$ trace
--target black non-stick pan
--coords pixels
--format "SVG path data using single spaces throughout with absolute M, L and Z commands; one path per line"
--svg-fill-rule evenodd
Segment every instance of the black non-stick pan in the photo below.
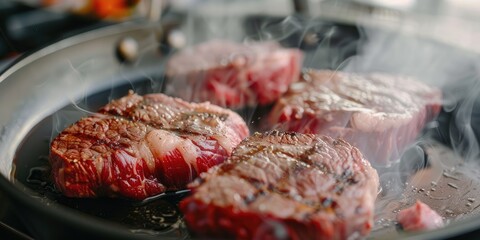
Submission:
M 20 58 L 0 75 L 0 187 L 3 197 L 24 225 L 29 234 L 37 239 L 181 239 L 192 238 L 184 224 L 176 205 L 188 192 L 169 193 L 147 202 L 137 202 L 119 199 L 68 199 L 57 193 L 49 180 L 48 154 L 51 139 L 69 124 L 89 114 L 112 99 L 124 96 L 131 88 L 139 93 L 162 92 L 168 82 L 163 75 L 163 64 L 174 50 L 162 43 L 163 28 L 155 24 L 135 23 L 123 23 L 81 34 L 58 42 Z M 464 49 L 438 43 L 434 40 L 388 30 L 340 24 L 319 19 L 292 18 L 300 27 L 275 40 L 288 47 L 299 47 L 305 51 L 305 66 L 309 67 L 353 71 L 384 71 L 394 74 L 411 74 L 435 85 L 433 78 L 438 77 L 446 99 L 445 108 L 435 122 L 428 124 L 416 143 L 406 150 L 401 160 L 389 166 L 378 166 L 381 182 L 376 208 L 375 226 L 370 238 L 377 239 L 407 238 L 416 239 L 437 239 L 471 235 L 480 231 L 480 217 L 476 215 L 480 209 L 480 166 L 474 167 L 479 145 L 476 141 L 478 113 L 476 55 Z M 421 70 L 409 71 L 401 67 L 398 72 L 383 54 L 391 54 L 390 46 L 397 48 L 413 39 L 415 43 L 414 49 L 432 49 L 436 57 L 448 57 L 456 62 L 456 68 L 443 67 L 443 62 L 434 62 L 435 67 L 449 69 L 448 76 L 428 76 Z M 404 233 L 395 224 L 395 213 L 413 203 L 417 199 L 427 202 L 445 218 L 446 226 L 438 230 L 415 233 Z M 266 34 L 259 29 L 273 31 L 286 19 L 261 16 L 246 16 L 240 20 L 245 35 L 250 39 L 262 40 Z M 366 51 L 372 47 L 372 32 L 380 45 L 385 45 L 386 51 L 377 52 L 379 63 L 367 65 L 361 56 L 370 56 Z M 255 124 L 268 109 L 238 109 L 255 131 Z M 117 47 L 124 41 L 135 42 L 138 47 L 132 54 L 126 56 Z M 413 58 L 406 65 L 423 66 L 422 58 Z M 405 51 L 413 46 L 407 45 Z

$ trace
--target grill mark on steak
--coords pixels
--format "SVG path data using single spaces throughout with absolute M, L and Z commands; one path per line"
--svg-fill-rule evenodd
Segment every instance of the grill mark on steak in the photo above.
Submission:
M 312 169 L 318 169 L 326 174 L 331 173 L 336 181 L 334 191 L 337 195 L 341 194 L 346 185 L 352 185 L 359 182 L 352 178 L 352 172 L 350 169 L 346 169 L 341 175 L 332 173 L 327 169 L 325 164 L 320 164 L 313 161 L 308 157 L 317 152 L 321 151 L 323 144 L 315 144 L 307 150 L 301 156 L 297 157 L 298 162 L 294 162 L 291 171 L 285 172 L 280 176 L 273 180 L 277 181 L 277 185 L 282 186 L 283 184 L 288 185 L 288 181 L 290 177 L 299 175 L 304 170 L 309 168 Z M 270 192 L 275 192 L 287 198 L 295 200 L 298 196 L 294 194 L 294 195 L 270 183 L 266 187 L 264 186 L 260 187 L 258 183 L 262 183 L 256 178 L 236 173 L 235 175 L 246 180 L 261 192 L 269 191 Z M 239 156 L 240 159 L 247 160 L 251 155 L 255 155 L 260 152 L 268 152 L 273 151 L 273 149 L 265 146 L 254 146 L 252 151 L 248 151 L 248 155 Z M 277 158 L 283 155 L 293 159 L 296 157 L 289 151 L 278 150 L 273 152 L 274 156 L 270 158 Z M 229 167 L 227 168 L 223 168 L 219 175 L 232 175 L 233 168 Z M 286 136 L 289 136 L 287 141 L 297 141 L 296 137 L 297 133 L 286 133 Z M 341 145 L 338 139 L 333 142 L 334 145 Z M 274 136 L 278 136 L 279 132 L 275 131 L 271 134 Z M 274 162 L 269 162 L 274 165 Z
M 394 87 L 392 86 L 387 86 L 381 82 L 375 81 L 375 78 L 367 76 L 365 77 L 370 81 L 375 83 L 366 87 L 363 83 L 361 86 L 358 81 L 357 83 L 355 80 L 346 82 L 336 83 L 333 84 L 336 94 L 343 98 L 359 104 L 371 107 L 378 107 L 378 105 L 372 103 L 376 98 L 380 98 L 394 100 L 393 103 L 385 104 L 387 108 L 378 109 L 382 111 L 389 112 L 391 107 L 396 107 L 397 103 L 408 109 L 411 105 L 412 100 L 414 101 L 418 100 L 415 98 L 411 98 L 409 94 L 407 94 L 393 90 L 393 91 L 386 92 L 385 89 L 387 87 Z M 341 86 L 349 90 L 346 91 L 340 88 L 339 87 Z M 366 98 L 360 95 L 365 94 Z M 351 78 L 357 78 L 359 77 L 353 76 Z M 359 82 L 364 82 L 361 78 Z M 337 80 L 335 77 L 333 79 Z
M 293 83 L 285 94 L 280 98 L 272 109 L 265 124 L 267 129 L 271 127 L 286 131 L 293 131 L 305 133 L 317 133 L 346 139 L 360 149 L 372 163 L 380 165 L 388 165 L 399 158 L 406 146 L 416 138 L 425 123 L 431 120 L 439 113 L 441 104 L 441 91 L 406 77 L 397 77 L 384 74 L 359 74 L 317 70 L 309 70 L 304 73 L 300 82 Z
M 247 239 L 257 236 L 265 238 L 272 237 L 271 235 L 255 235 L 260 227 L 271 221 L 278 222 L 285 227 L 293 239 L 316 238 L 330 238 L 334 236 L 344 239 L 357 231 L 360 235 L 366 235 L 372 226 L 373 206 L 378 186 L 378 175 L 357 149 L 342 140 L 335 140 L 329 137 L 310 134 L 286 133 L 273 131 L 263 134 L 257 133 L 241 142 L 227 161 L 203 174 L 189 186 L 193 194 L 180 203 L 180 207 L 185 215 L 186 222 L 192 231 L 204 236 L 232 237 Z M 218 230 L 222 225 L 216 222 L 221 215 L 229 219 L 237 228 Z M 204 225 L 200 219 L 208 217 L 208 224 Z M 245 232 L 239 235 L 239 228 L 245 228 Z M 325 228 L 319 226 L 330 226 Z
M 182 189 L 199 174 L 224 161 L 241 140 L 248 135 L 248 128 L 239 115 L 229 110 L 205 103 L 192 104 L 160 94 L 152 94 L 141 97 L 130 92 L 128 96 L 113 101 L 99 110 L 99 114 L 84 118 L 66 129 L 52 141 L 50 158 L 55 184 L 66 196 L 75 197 L 120 196 L 136 199 L 143 199 L 165 191 Z
M 112 108 L 127 109 L 134 109 L 129 112 L 120 112 L 118 115 L 128 119 L 142 122 L 155 128 L 159 128 L 180 134 L 181 132 L 194 134 L 207 135 L 213 135 L 229 153 L 233 150 L 233 146 L 229 143 L 231 138 L 236 138 L 237 135 L 244 136 L 248 136 L 249 133 L 242 118 L 239 115 L 229 111 L 227 115 L 226 110 L 220 107 L 206 103 L 188 103 L 179 99 L 160 94 L 150 94 L 143 97 L 143 101 L 138 101 L 138 95 L 131 93 L 128 96 L 114 101 L 99 110 L 100 113 L 111 112 Z
M 225 113 L 211 112 L 204 112 L 196 111 L 195 108 L 189 111 L 182 110 L 173 105 L 173 107 L 146 99 L 139 101 L 136 95 L 130 92 L 128 98 L 132 98 L 132 100 L 125 103 L 122 99 L 114 101 L 99 110 L 100 113 L 109 114 L 136 122 L 141 122 L 154 128 L 159 128 L 180 133 L 188 133 L 199 134 L 203 133 L 204 129 L 200 129 L 188 128 L 199 124 L 194 123 L 199 120 L 213 127 L 217 126 L 219 121 L 224 122 L 228 119 L 229 115 Z M 119 107 L 123 103 L 128 107 Z M 186 106 L 182 106 L 186 109 L 192 107 Z M 159 111 L 164 111 L 159 115 Z

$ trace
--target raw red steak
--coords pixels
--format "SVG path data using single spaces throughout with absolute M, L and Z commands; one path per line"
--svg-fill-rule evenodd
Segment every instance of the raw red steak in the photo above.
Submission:
M 273 42 L 244 44 L 218 40 L 213 40 L 182 51 L 171 57 L 166 66 L 166 73 L 170 81 L 166 92 L 191 101 L 209 101 L 217 105 L 238 108 L 246 106 L 266 105 L 273 102 L 283 93 L 287 90 L 290 83 L 298 80 L 303 56 L 302 52 L 297 49 L 286 49 Z
M 300 81 L 291 85 L 289 89 L 272 109 L 268 118 L 268 127 L 305 133 L 317 133 L 345 139 L 360 149 L 367 159 L 376 164 L 385 165 L 397 160 L 408 144 L 412 143 L 420 132 L 426 122 L 431 120 L 439 113 L 441 104 L 441 92 L 424 84 L 405 77 L 398 77 L 382 74 L 360 74 L 326 71 L 308 70 Z
M 379 181 L 377 173 L 363 157 L 359 150 L 342 140 L 313 134 L 285 133 L 275 131 L 263 134 L 257 133 L 243 141 L 234 151 L 231 157 L 222 164 L 213 168 L 189 185 L 193 194 L 182 201 L 179 206 L 185 216 L 185 220 L 190 230 L 201 236 L 244 239 L 355 239 L 368 234 L 372 227 L 374 204 L 377 194 Z
M 66 129 L 52 141 L 50 158 L 55 184 L 67 197 L 75 197 L 120 196 L 135 199 L 143 199 L 170 190 L 182 189 L 200 173 L 224 161 L 231 153 L 234 147 L 249 134 L 247 126 L 241 117 L 232 111 L 207 103 L 193 104 L 161 94 L 153 94 L 142 96 L 131 93 L 127 96 L 112 102 L 101 109 L 99 114 L 84 118 Z
M 398 221 L 401 225 L 404 230 L 409 231 L 413 231 L 430 230 L 444 226 L 443 225 L 443 220 L 441 216 L 433 210 L 427 205 L 417 200 L 415 204 L 409 208 L 400 211 L 397 216 Z

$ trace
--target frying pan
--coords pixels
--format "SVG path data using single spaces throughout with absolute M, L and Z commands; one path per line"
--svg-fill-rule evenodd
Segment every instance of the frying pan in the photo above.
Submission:
M 163 28 L 153 24 L 127 22 L 84 33 L 58 42 L 22 57 L 8 67 L 0 76 L 0 100 L 1 104 L 0 125 L 0 188 L 6 201 L 11 205 L 31 234 L 37 239 L 167 239 L 191 238 L 179 216 L 175 214 L 175 203 L 181 198 L 182 194 L 173 194 L 157 201 L 149 202 L 153 207 L 146 210 L 170 210 L 170 217 L 174 216 L 173 223 L 158 231 L 145 230 L 145 226 L 133 226 L 123 221 L 124 217 L 133 213 L 110 205 L 125 206 L 129 210 L 145 205 L 114 200 L 98 200 L 107 202 L 91 204 L 87 201 L 71 201 L 53 196 L 44 188 L 46 183 L 39 180 L 43 172 L 34 172 L 45 166 L 45 158 L 48 154 L 49 140 L 66 126 L 114 98 L 124 95 L 130 88 L 140 93 L 160 92 L 164 89 L 163 64 L 168 57 L 169 48 L 159 44 L 159 33 Z M 284 46 L 299 46 L 306 51 L 306 63 L 318 67 L 336 69 L 348 58 L 357 53 L 358 45 L 362 43 L 361 32 L 357 27 L 329 22 L 320 19 L 317 25 L 312 29 L 320 39 L 314 44 L 303 41 L 305 33 L 294 33 L 279 40 Z M 462 158 L 452 152 L 450 138 L 455 119 L 455 110 L 449 109 L 440 115 L 436 124 L 426 129 L 423 136 L 440 143 L 417 145 L 429 158 L 416 167 L 405 166 L 400 163 L 392 167 L 378 170 L 383 174 L 389 174 L 390 170 L 407 168 L 408 175 L 401 180 L 409 181 L 419 173 L 437 166 L 435 159 L 448 158 L 455 162 L 461 162 Z M 439 239 L 460 236 L 473 236 L 480 227 L 480 217 L 475 217 L 475 211 L 469 211 L 465 218 L 453 219 L 446 227 L 433 231 L 407 234 L 396 230 L 392 224 L 371 234 L 373 238 L 380 239 L 398 237 L 416 239 Z M 460 70 L 471 72 L 473 54 L 452 46 L 442 45 L 426 38 L 425 44 L 434 45 L 461 59 L 466 59 Z M 259 24 L 274 23 L 279 19 L 261 16 L 252 16 L 244 19 L 243 26 L 247 34 Z M 131 58 L 119 57 L 118 44 L 125 40 L 138 42 L 138 53 Z M 259 111 L 249 109 L 239 112 L 248 120 L 255 119 Z M 480 191 L 473 187 L 469 191 L 480 198 Z M 468 90 L 468 84 L 462 84 L 460 91 Z M 419 197 L 420 190 L 416 190 L 411 199 Z M 108 220 L 116 217 L 123 220 L 119 222 Z M 413 192 L 407 187 L 404 193 Z M 330 44 L 321 45 L 326 39 Z M 462 99 L 458 99 L 457 106 L 462 103 Z M 472 83 L 469 78 L 464 83 Z M 453 88 L 445 87 L 447 92 Z M 473 181 L 470 177 L 464 181 Z M 413 36 L 396 36 L 409 38 Z M 382 202 L 388 206 L 389 201 Z

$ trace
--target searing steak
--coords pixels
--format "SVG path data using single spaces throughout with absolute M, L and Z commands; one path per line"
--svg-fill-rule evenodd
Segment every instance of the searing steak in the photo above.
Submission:
M 400 224 L 404 230 L 409 231 L 413 231 L 430 230 L 444 226 L 443 225 L 443 220 L 441 216 L 427 205 L 422 202 L 418 200 L 414 205 L 406 209 L 401 210 L 398 214 L 397 219 Z
M 343 140 L 311 134 L 287 133 L 274 131 L 263 134 L 257 133 L 243 141 L 234 151 L 228 160 L 203 174 L 189 186 L 192 190 L 192 195 L 180 202 L 180 209 L 184 214 L 187 225 L 191 231 L 201 236 L 244 239 L 354 239 L 368 234 L 373 224 L 373 210 L 378 188 L 379 181 L 377 173 L 363 157 L 359 150 Z
M 301 81 L 293 84 L 272 109 L 268 118 L 268 127 L 305 133 L 317 133 L 345 139 L 360 149 L 367 159 L 376 164 L 384 165 L 398 159 L 403 151 L 417 136 L 426 123 L 431 120 L 439 113 L 441 106 L 441 92 L 437 89 L 433 88 L 409 78 L 392 76 L 383 74 L 357 74 L 340 72 L 309 70 L 303 76 Z
M 58 189 L 69 197 L 120 196 L 135 199 L 141 199 L 170 190 L 182 189 L 200 173 L 224 161 L 231 153 L 234 147 L 249 134 L 247 126 L 241 117 L 232 111 L 206 103 L 193 104 L 161 94 L 153 94 L 142 96 L 131 93 L 126 97 L 113 101 L 100 109 L 99 114 L 84 118 L 61 132 L 52 142 L 50 159 L 55 183 Z
M 303 56 L 302 52 L 297 49 L 286 49 L 273 42 L 243 44 L 220 40 L 213 40 L 179 52 L 170 58 L 166 67 L 166 73 L 169 79 L 169 84 L 166 91 L 189 101 L 209 101 L 217 105 L 238 108 L 249 106 L 265 105 L 271 103 L 287 90 L 290 83 L 298 80 Z

